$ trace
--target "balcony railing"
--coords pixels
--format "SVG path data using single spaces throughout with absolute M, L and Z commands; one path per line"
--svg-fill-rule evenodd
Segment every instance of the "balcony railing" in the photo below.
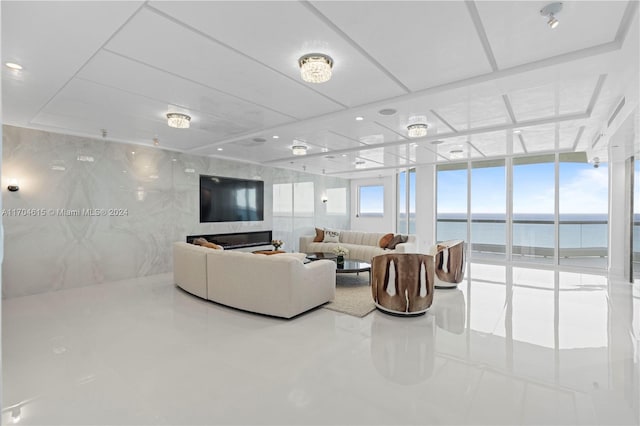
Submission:
M 563 258 L 584 257 L 606 257 L 608 253 L 608 232 L 606 220 L 561 220 L 559 224 L 560 228 L 560 241 L 559 256 Z M 524 256 L 553 258 L 555 249 L 555 227 L 553 221 L 543 220 L 527 220 L 518 219 L 513 220 L 512 245 L 512 254 Z M 506 232 L 506 221 L 502 219 L 475 219 L 471 218 L 472 239 L 470 247 L 472 252 L 496 254 L 505 252 Z M 461 219 L 441 218 L 437 220 L 438 226 L 437 240 L 466 238 L 466 231 L 467 219 Z M 640 225 L 637 230 L 640 236 Z

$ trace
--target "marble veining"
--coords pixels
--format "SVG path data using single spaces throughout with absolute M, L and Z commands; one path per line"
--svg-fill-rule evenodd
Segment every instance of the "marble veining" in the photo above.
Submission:
M 3 207 L 7 212 L 16 209 L 32 209 L 38 212 L 34 214 L 3 217 L 5 240 L 3 272 L 3 297 L 13 297 L 167 272 L 171 270 L 171 242 L 184 240 L 186 235 L 240 232 L 272 229 L 274 237 L 285 241 L 285 249 L 297 250 L 299 235 L 312 233 L 314 225 L 339 228 L 349 228 L 349 215 L 327 215 L 320 196 L 328 187 L 350 187 L 347 180 L 216 158 L 191 155 L 146 146 L 132 145 L 3 125 L 3 183 L 12 178 L 19 178 L 20 191 L 10 194 L 3 185 Z M 199 223 L 199 174 L 265 180 L 265 220 L 258 222 Z M 294 216 L 274 218 L 272 214 L 272 183 L 314 182 L 315 214 L 300 218 Z M 94 216 L 82 214 L 85 209 L 114 209 L 123 215 Z

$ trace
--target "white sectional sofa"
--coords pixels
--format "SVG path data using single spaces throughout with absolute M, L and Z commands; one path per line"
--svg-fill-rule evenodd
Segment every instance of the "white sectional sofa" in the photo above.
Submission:
M 339 242 L 313 242 L 315 235 L 311 236 L 301 236 L 299 242 L 299 251 L 306 253 L 320 252 L 327 253 L 331 253 L 334 248 L 338 246 L 344 247 L 348 249 L 350 253 L 344 258 L 369 262 L 376 255 L 391 253 L 413 253 L 417 252 L 417 240 L 415 235 L 408 235 L 408 240 L 404 243 L 398 243 L 394 249 L 381 248 L 379 244 L 381 238 L 388 233 L 374 233 L 368 232 L 340 230 Z
M 188 292 L 205 299 L 243 310 L 279 317 L 290 318 L 334 299 L 336 266 L 335 261 L 321 260 L 304 264 L 304 253 L 277 254 L 270 256 L 230 250 L 217 250 L 176 241 L 173 246 L 174 264 L 174 280 L 177 285 Z

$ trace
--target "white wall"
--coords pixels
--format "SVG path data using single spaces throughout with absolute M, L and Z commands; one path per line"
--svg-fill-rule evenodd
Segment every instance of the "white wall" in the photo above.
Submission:
M 18 214 L 4 217 L 5 244 L 2 275 L 3 297 L 12 297 L 172 271 L 172 242 L 185 240 L 186 235 L 273 230 L 274 238 L 293 237 L 288 241 L 287 250 L 298 246 L 293 231 L 312 234 L 314 223 L 326 223 L 338 228 L 349 228 L 349 215 L 327 219 L 320 208 L 303 223 L 297 223 L 293 228 L 274 221 L 272 215 L 272 185 L 274 181 L 285 182 L 313 181 L 317 208 L 324 187 L 350 186 L 347 180 L 213 158 L 188 155 L 159 149 L 5 126 L 4 131 L 2 177 L 3 208 Z M 255 222 L 199 223 L 199 174 L 260 179 L 265 182 L 265 221 Z M 123 216 L 70 216 L 58 213 L 58 209 L 70 210 L 93 209 L 121 209 Z M 6 190 L 9 177 L 19 178 L 20 191 L 11 193 Z M 93 162 L 76 161 L 79 155 L 93 157 Z
M 351 229 L 356 231 L 373 232 L 396 232 L 396 192 L 395 175 L 391 176 L 384 176 L 376 178 L 356 179 L 351 180 Z M 384 189 L 384 215 L 381 217 L 357 217 L 358 207 L 358 188 L 361 186 L 369 186 L 371 185 L 383 185 Z

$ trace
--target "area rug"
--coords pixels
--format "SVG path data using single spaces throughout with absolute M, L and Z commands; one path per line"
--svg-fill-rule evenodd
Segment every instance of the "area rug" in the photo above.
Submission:
M 337 275 L 336 294 L 334 301 L 324 304 L 323 308 L 347 314 L 358 317 L 364 317 L 375 309 L 369 283 L 369 279 L 366 273 L 360 275 L 350 274 L 341 274 Z

